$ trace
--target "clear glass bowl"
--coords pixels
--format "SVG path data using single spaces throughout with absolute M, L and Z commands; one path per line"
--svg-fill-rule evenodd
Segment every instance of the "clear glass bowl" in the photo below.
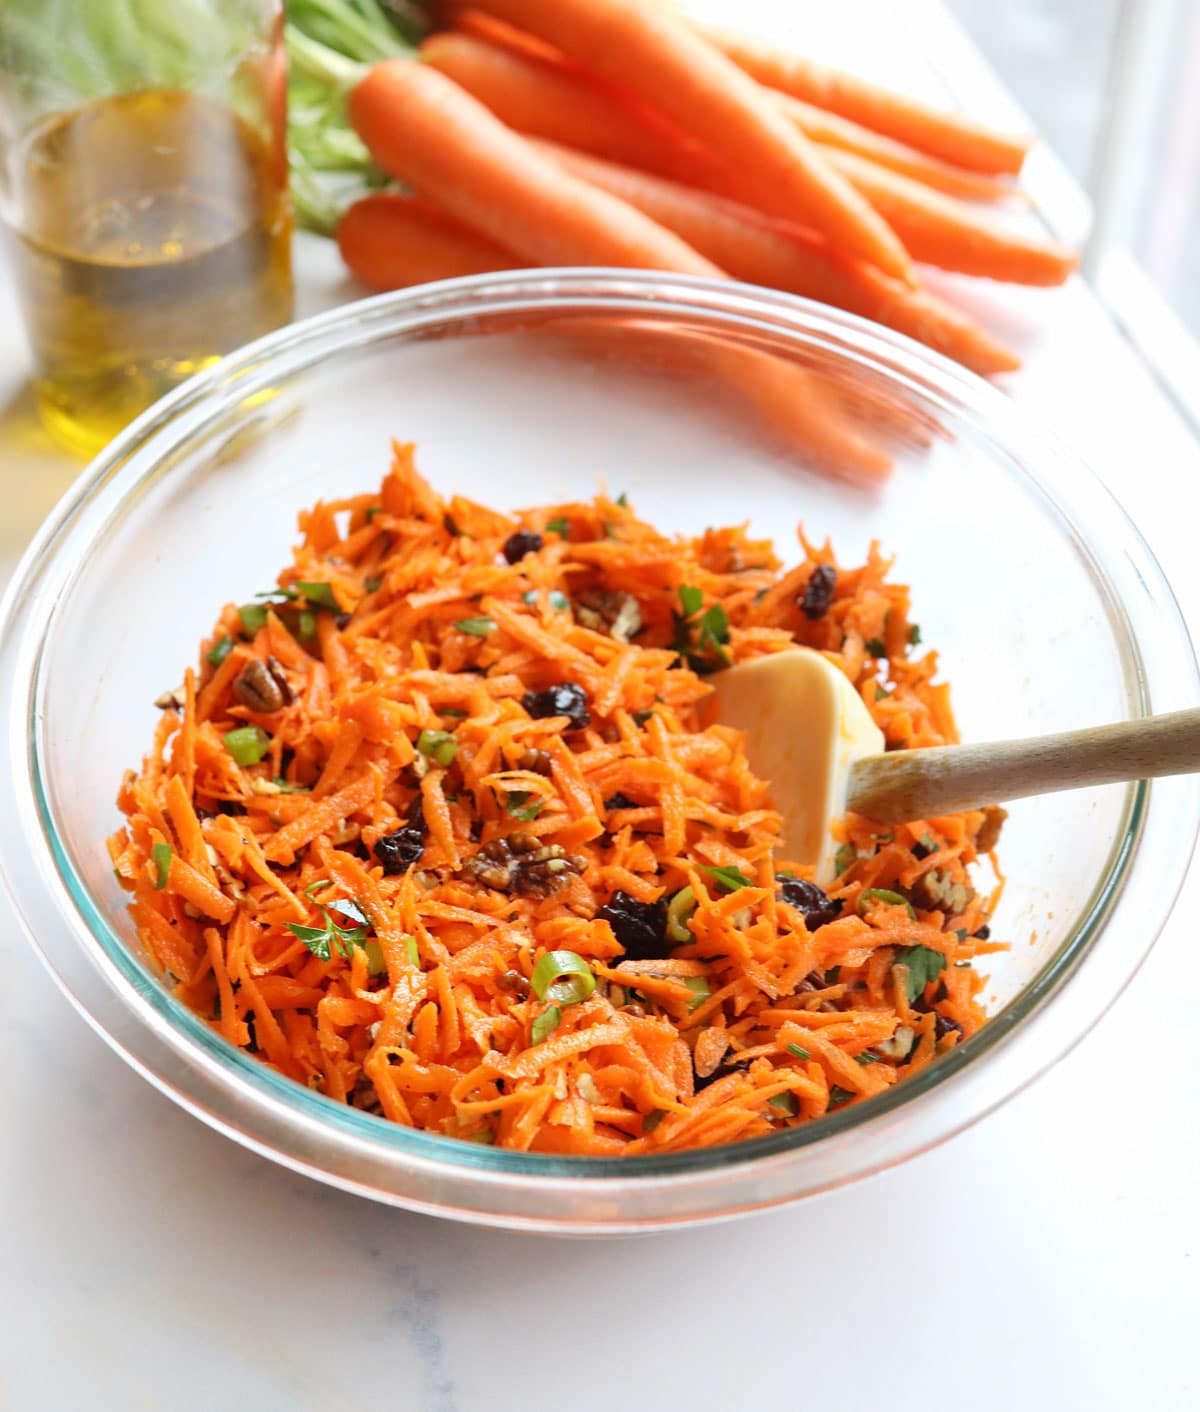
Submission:
M 63 989 L 108 1042 L 151 1081 L 213 1127 L 296 1170 L 385 1202 L 493 1225 L 576 1232 L 636 1230 L 732 1215 L 815 1194 L 893 1164 L 947 1138 L 1006 1100 L 1073 1046 L 1122 990 L 1154 941 L 1185 872 L 1200 815 L 1200 786 L 1193 777 L 1050 796 L 1014 805 L 1001 846 L 1008 884 L 992 931 L 1014 945 L 990 964 L 991 1024 L 912 1081 L 818 1123 L 743 1145 L 638 1159 L 577 1159 L 513 1153 L 408 1130 L 336 1104 L 281 1077 L 223 1041 L 167 992 L 140 952 L 104 850 L 122 770 L 139 759 L 153 728 L 153 698 L 176 683 L 220 605 L 267 587 L 286 558 L 300 507 L 377 484 L 394 437 L 418 443 L 419 464 L 436 485 L 508 507 L 591 493 L 602 479 L 657 524 L 687 530 L 747 519 L 789 555 L 799 519 L 851 561 L 876 537 L 896 555 L 896 576 L 910 583 L 925 642 L 938 647 L 967 739 L 1038 733 L 1196 705 L 1196 662 L 1170 590 L 1136 531 L 1090 473 L 1060 451 L 999 392 L 907 340 L 823 307 L 741 286 L 627 272 L 537 271 L 445 283 L 355 304 L 259 341 L 159 403 L 94 463 L 42 530 L 11 586 L 0 622 L 0 724 L 9 752 L 13 796 L 0 818 L 0 862 L 18 915 Z M 894 436 L 897 473 L 879 495 L 809 476 L 702 375 L 705 358 L 722 342 L 766 348 L 819 374 L 827 393 Z

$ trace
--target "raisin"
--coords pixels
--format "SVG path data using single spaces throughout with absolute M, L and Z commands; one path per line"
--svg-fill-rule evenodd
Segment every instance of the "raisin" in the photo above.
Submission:
M 621 792 L 617 792 L 603 802 L 605 810 L 610 812 L 616 810 L 631 809 L 639 807 L 637 803 Z
M 797 878 L 786 878 L 781 880 L 780 893 L 783 901 L 803 914 L 807 926 L 812 930 L 838 919 L 842 911 L 842 903 L 832 899 L 815 883 Z
M 939 1012 L 935 1012 L 934 1017 L 935 1039 L 940 1040 L 952 1033 L 956 1033 L 960 1040 L 963 1036 L 964 1032 L 961 1024 L 944 1016 Z
M 623 891 L 616 891 L 608 902 L 597 911 L 596 917 L 608 922 L 619 944 L 624 948 L 627 959 L 646 960 L 665 955 L 667 949 L 665 935 L 667 919 L 667 906 L 665 901 L 644 904 Z
M 990 939 L 990 926 L 986 924 L 976 930 L 973 935 L 976 939 L 985 940 Z
M 913 856 L 918 860 L 923 860 L 930 855 L 932 850 L 922 842 L 917 842 L 911 849 Z
M 712 1073 L 706 1076 L 696 1076 L 694 1080 L 694 1092 L 699 1092 L 717 1080 L 733 1073 L 749 1071 L 749 1061 L 736 1060 L 731 1062 L 724 1062 Z
M 516 564 L 528 554 L 538 552 L 543 546 L 543 536 L 535 531 L 519 530 L 508 537 L 503 546 L 503 555 L 507 563 Z
M 837 576 L 836 569 L 831 565 L 821 564 L 814 569 L 799 600 L 799 605 L 807 618 L 812 621 L 820 620 L 825 616 L 833 601 Z
M 568 717 L 571 729 L 582 729 L 591 722 L 585 691 L 577 683 L 567 682 L 552 686 L 540 691 L 526 693 L 521 703 L 531 717 L 538 719 L 562 716 Z
M 378 838 L 373 847 L 373 853 L 382 866 L 386 875 L 395 875 L 403 873 L 411 866 L 420 861 L 424 851 L 427 829 L 423 811 L 423 800 L 418 795 L 411 809 L 407 824 L 392 834 Z

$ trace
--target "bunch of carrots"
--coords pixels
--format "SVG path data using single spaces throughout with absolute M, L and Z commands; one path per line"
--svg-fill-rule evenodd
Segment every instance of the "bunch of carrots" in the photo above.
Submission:
M 1017 356 L 963 312 L 921 286 L 918 265 L 1031 285 L 1058 285 L 1076 266 L 1072 250 L 1012 229 L 980 204 L 1020 200 L 1016 177 L 1030 144 L 744 37 L 702 28 L 660 0 L 475 0 L 439 7 L 443 29 L 426 36 L 413 56 L 356 64 L 294 30 L 291 61 L 303 74 L 323 74 L 348 93 L 349 120 L 377 167 L 404 189 L 375 191 L 351 205 L 337 225 L 337 240 L 350 270 L 378 289 L 531 265 L 605 265 L 738 279 L 818 300 L 879 322 L 931 346 L 984 376 L 1016 369 Z M 832 436 L 824 449 L 845 457 L 850 474 L 873 479 L 886 472 L 887 463 Z
M 834 885 L 822 890 L 777 856 L 781 820 L 746 759 L 742 734 L 706 719 L 707 673 L 800 643 L 826 652 L 853 683 L 891 746 L 942 744 L 956 735 L 947 690 L 910 617 L 910 597 L 875 546 L 862 566 L 837 566 L 829 547 L 801 539 L 802 561 L 787 569 L 741 526 L 670 538 L 639 518 L 623 497 L 537 506 L 512 517 L 459 496 L 440 498 L 415 470 L 411 447 L 402 447 L 378 491 L 316 505 L 301 516 L 302 540 L 274 590 L 248 605 L 227 604 L 178 691 L 166 694 L 150 752 L 119 790 L 125 823 L 108 845 L 139 936 L 177 994 L 232 1045 L 337 1102 L 433 1133 L 520 1150 L 605 1157 L 680 1150 L 768 1135 L 879 1094 L 921 1070 L 985 1022 L 978 960 L 1001 948 L 987 927 L 995 899 L 972 884 L 973 863 L 994 848 L 1002 811 L 977 811 L 882 829 L 855 815 L 846 819 Z

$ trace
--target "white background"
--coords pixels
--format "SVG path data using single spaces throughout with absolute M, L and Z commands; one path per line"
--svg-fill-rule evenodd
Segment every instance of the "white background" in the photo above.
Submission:
M 431 1221 L 326 1190 L 244 1152 L 178 1110 L 113 1057 L 57 992 L 12 924 L 0 928 L 0 1402 L 4 1412 L 331 1411 L 366 1405 L 435 1412 L 679 1407 L 888 1409 L 1189 1409 L 1200 1399 L 1195 1347 L 1200 1298 L 1200 1034 L 1192 995 L 1200 882 L 1195 868 L 1170 925 L 1142 972 L 1094 1032 L 1049 1076 L 971 1132 L 892 1173 L 808 1204 L 721 1227 L 636 1239 L 565 1241 L 500 1234 Z M 1085 291 L 988 297 L 1029 360 L 1013 395 L 1054 420 L 1123 499 L 1173 581 L 1194 633 L 1200 622 L 1200 564 L 1195 548 L 1197 449 Z M 24 385 L 25 358 L 8 289 L 0 282 L 0 576 L 74 471 L 40 432 Z M 932 5 L 913 4 L 892 31 L 864 25 L 890 73 L 904 55 L 906 83 L 935 88 L 945 35 Z M 345 294 L 328 251 L 306 241 L 299 254 L 303 301 L 310 308 Z M 1003 97 L 954 59 L 958 96 L 1003 118 Z M 742 6 L 749 19 L 802 38 L 798 9 L 764 2 Z

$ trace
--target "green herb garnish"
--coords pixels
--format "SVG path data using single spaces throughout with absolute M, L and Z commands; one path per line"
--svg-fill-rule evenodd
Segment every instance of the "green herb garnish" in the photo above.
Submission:
M 225 635 L 216 641 L 205 656 L 205 661 L 211 666 L 215 668 L 220 666 L 234 646 L 234 640 L 230 635 Z
M 644 1135 L 652 1133 L 658 1126 L 666 1115 L 666 1110 L 655 1109 L 647 1113 L 643 1119 L 642 1131 Z
M 878 1062 L 877 1056 L 866 1051 L 855 1056 L 856 1062 L 863 1066 L 867 1066 Z
M 829 1107 L 831 1108 L 845 1103 L 855 1096 L 853 1092 L 837 1085 L 830 1087 L 829 1096 Z
M 455 758 L 457 750 L 457 743 L 453 735 L 447 731 L 425 729 L 419 733 L 416 743 L 417 750 L 424 756 L 445 767 L 449 766 Z
M 366 916 L 358 905 L 350 899 L 342 898 L 326 904 L 316 904 L 325 921 L 324 927 L 308 927 L 293 923 L 287 924 L 289 930 L 318 958 L 325 961 L 330 960 L 334 952 L 346 958 L 350 957 L 354 944 L 366 946 L 370 929 Z M 311 901 L 315 892 L 330 885 L 328 878 L 312 883 L 305 891 Z M 333 909 L 358 925 L 343 928 L 332 918 Z M 368 964 L 370 968 L 371 957 L 368 951 Z
M 702 865 L 702 870 L 709 873 L 727 892 L 731 892 L 754 885 L 753 880 L 742 873 L 736 866 L 714 866 Z
M 407 961 L 414 967 L 420 967 L 420 957 L 418 945 L 416 938 L 410 934 L 404 934 L 404 939 Z
M 698 673 L 707 674 L 730 665 L 731 660 L 726 648 L 730 638 L 728 615 L 720 604 L 715 604 L 702 614 L 703 594 L 699 588 L 691 585 L 682 585 L 678 591 L 682 612 L 672 614 L 674 625 L 673 649 Z
M 627 492 L 622 491 L 616 499 L 615 504 L 623 508 L 628 508 L 628 497 Z
M 291 793 L 308 792 L 310 787 L 288 781 L 283 776 L 275 776 L 272 781 L 281 793 Z
M 477 637 L 485 637 L 495 630 L 497 624 L 487 616 L 475 616 L 456 621 L 453 625 L 458 631 Z
M 363 943 L 367 961 L 368 975 L 372 977 L 377 977 L 386 973 L 386 962 L 381 945 L 378 940 L 372 939 Z
M 631 717 L 634 722 L 639 728 L 644 727 L 647 722 L 654 714 L 654 709 L 647 709 L 635 711 L 631 713 Z
M 840 846 L 835 855 L 834 862 L 835 872 L 838 877 L 844 874 L 857 860 L 858 855 L 855 847 L 848 843 Z
M 152 857 L 155 870 L 155 890 L 162 890 L 166 888 L 169 877 L 172 854 L 172 847 L 166 843 L 158 843 L 153 846 Z
M 786 1047 L 789 1052 L 802 1060 L 807 1061 L 811 1060 L 811 1055 L 808 1051 L 793 1043 L 788 1043 Z
M 946 966 L 946 957 L 942 952 L 920 945 L 903 949 L 897 953 L 895 964 L 904 965 L 907 973 L 907 996 L 910 1004 L 915 1003 L 923 994 L 927 985 L 936 980 Z
M 224 736 L 224 742 L 228 751 L 239 766 L 247 767 L 258 763 L 270 749 L 270 738 L 258 725 L 248 725 L 227 731 Z
M 547 522 L 545 529 L 548 532 L 552 532 L 557 534 L 564 538 L 569 537 L 570 527 L 569 520 L 565 517 L 558 517 Z
M 908 635 L 908 640 L 909 644 L 915 646 L 920 644 L 921 640 L 921 630 L 918 624 L 914 623 L 909 626 Z
M 772 1096 L 768 1101 L 769 1105 L 780 1110 L 787 1116 L 795 1117 L 799 1111 L 799 1104 L 794 1094 L 790 1092 L 784 1092 Z
M 381 586 L 383 581 L 382 577 L 376 576 L 370 576 L 364 580 L 364 591 L 368 594 L 372 594 L 378 591 Z
M 868 654 L 876 659 L 884 658 L 887 654 L 886 647 L 882 640 L 873 638 L 868 640 L 864 643 L 864 647 Z

